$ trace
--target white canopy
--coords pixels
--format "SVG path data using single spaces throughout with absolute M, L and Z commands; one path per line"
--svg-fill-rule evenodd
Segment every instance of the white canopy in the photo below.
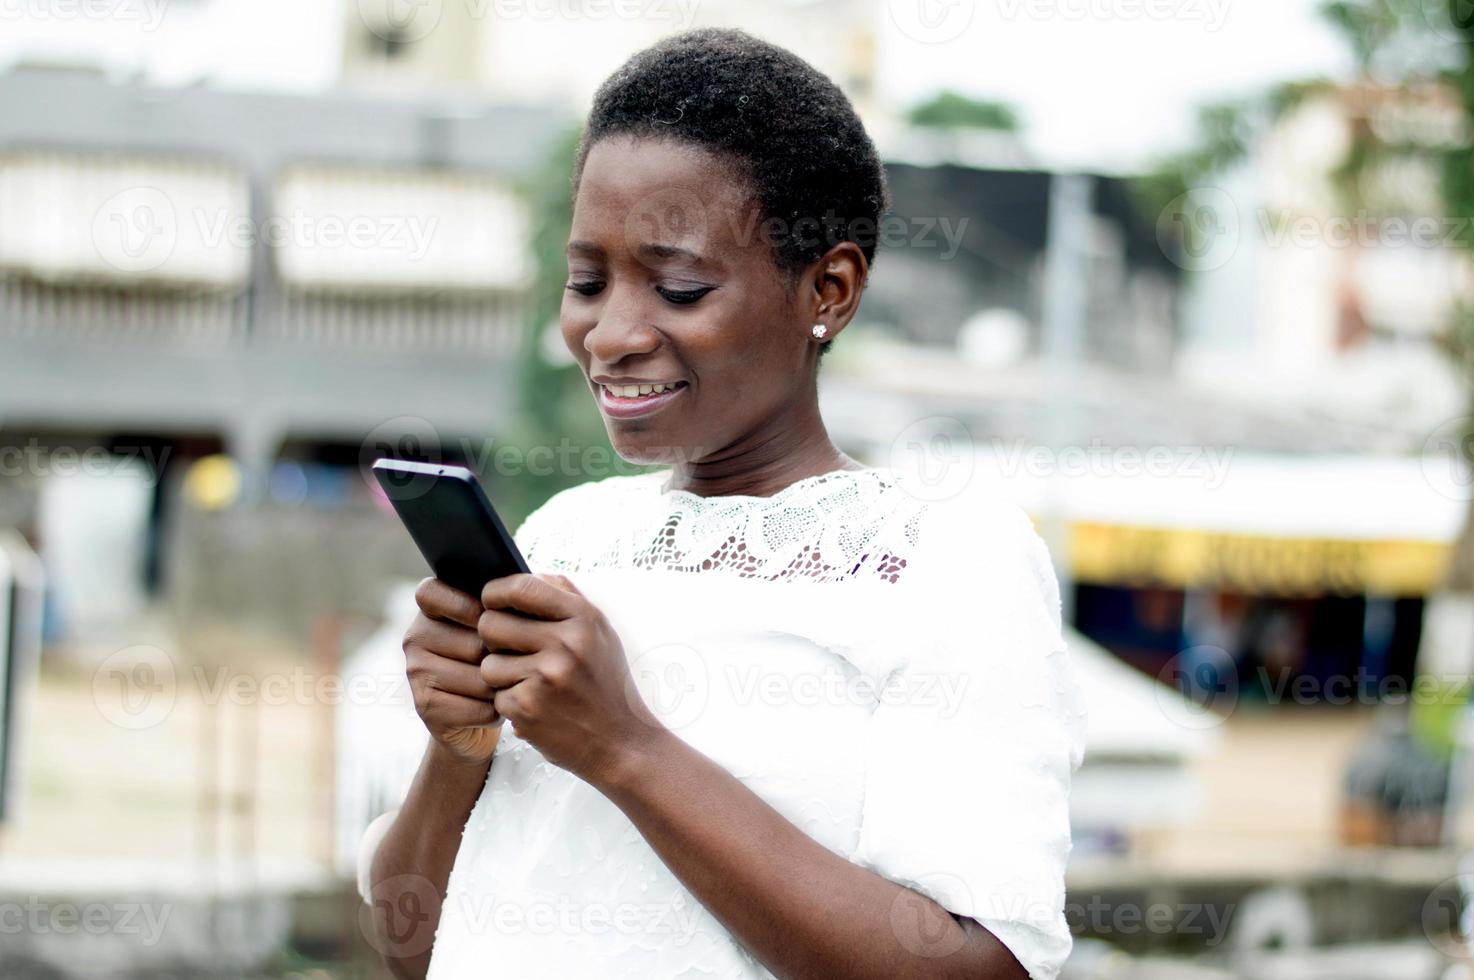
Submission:
M 1083 447 L 1059 451 L 999 444 L 979 447 L 975 457 L 976 474 L 1037 517 L 1244 534 L 1362 540 L 1404 540 L 1452 543 L 1461 528 L 1467 504 L 1474 491 L 1467 474 L 1438 452 L 1418 457 L 1299 457 L 1237 454 L 1230 448 L 1185 446 L 1144 449 Z

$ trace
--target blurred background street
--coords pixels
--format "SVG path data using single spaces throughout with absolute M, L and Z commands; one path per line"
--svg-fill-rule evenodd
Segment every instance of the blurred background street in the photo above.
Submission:
M 1079 940 L 1068 978 L 1466 979 L 1474 877 L 1474 716 L 1468 707 L 1474 642 L 1474 9 L 1459 0 L 0 0 L 0 977 L 380 977 L 353 880 L 358 838 L 369 820 L 396 804 L 424 742 L 403 682 L 399 641 L 423 563 L 365 470 L 384 454 L 469 464 L 512 524 L 561 488 L 635 470 L 617 457 L 558 332 L 573 150 L 593 89 L 627 57 L 661 37 L 696 26 L 735 26 L 792 49 L 832 77 L 855 102 L 886 163 L 893 202 L 863 309 L 820 371 L 825 416 L 840 448 L 868 464 L 917 471 L 940 501 L 979 481 L 1025 506 L 1051 547 L 1092 726 L 1072 800 L 1076 832 L 1068 913 Z

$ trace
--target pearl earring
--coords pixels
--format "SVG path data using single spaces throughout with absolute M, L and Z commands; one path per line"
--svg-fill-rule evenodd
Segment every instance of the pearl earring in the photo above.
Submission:
M 827 327 L 821 323 L 816 323 L 812 328 L 811 332 L 814 338 L 821 340 L 827 335 Z

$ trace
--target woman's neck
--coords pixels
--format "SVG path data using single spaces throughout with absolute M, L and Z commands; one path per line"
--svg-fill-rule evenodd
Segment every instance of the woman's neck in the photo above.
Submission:
M 830 439 L 815 404 L 808 409 L 789 415 L 767 432 L 754 433 L 728 448 L 695 462 L 674 464 L 669 489 L 686 491 L 701 496 L 772 496 L 797 481 L 838 470 L 862 468 L 860 464 L 840 451 Z

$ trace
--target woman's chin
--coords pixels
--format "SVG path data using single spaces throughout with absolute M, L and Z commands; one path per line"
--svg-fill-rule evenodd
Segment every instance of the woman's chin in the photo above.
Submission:
M 683 447 L 672 446 L 653 437 L 653 434 L 637 433 L 610 431 L 609 434 L 614 451 L 627 463 L 637 466 L 649 466 L 672 465 L 678 461 L 688 460 L 691 456 Z

